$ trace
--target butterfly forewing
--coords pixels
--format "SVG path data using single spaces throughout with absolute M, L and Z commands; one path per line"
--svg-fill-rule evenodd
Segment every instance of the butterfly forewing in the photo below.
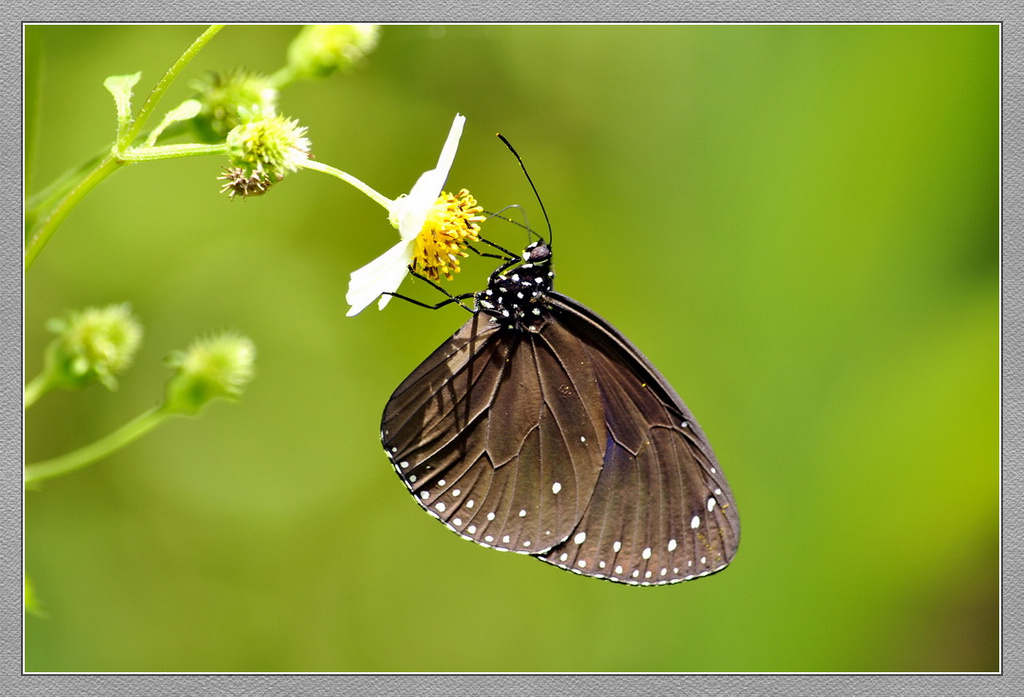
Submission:
M 587 412 L 575 382 L 550 352 L 539 350 L 534 334 L 502 331 L 486 315 L 478 314 L 436 351 L 397 388 L 386 408 L 382 423 L 382 441 L 390 460 L 421 506 L 463 536 L 490 547 L 537 554 L 564 540 L 579 522 L 591 498 L 602 465 L 601 441 L 591 419 L 579 417 Z M 594 376 L 584 366 L 575 368 L 576 380 L 592 402 L 596 393 Z M 553 380 L 559 387 L 556 397 L 547 397 Z

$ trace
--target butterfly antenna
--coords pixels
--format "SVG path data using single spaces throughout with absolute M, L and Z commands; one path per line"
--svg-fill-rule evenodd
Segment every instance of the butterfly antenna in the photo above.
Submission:
M 542 200 L 537 189 L 532 180 L 524 164 L 522 159 L 510 143 L 502 134 L 498 133 L 497 136 L 506 146 L 516 158 L 536 197 L 543 213 L 549 234 L 548 245 L 552 245 L 553 233 L 549 218 Z

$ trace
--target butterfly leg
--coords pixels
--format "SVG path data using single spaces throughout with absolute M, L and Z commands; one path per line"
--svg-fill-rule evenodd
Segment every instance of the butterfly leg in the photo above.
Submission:
M 468 245 L 472 250 L 481 256 L 487 256 L 495 258 L 502 258 L 508 260 L 514 260 L 518 261 L 521 256 L 485 238 L 481 237 L 479 241 L 501 252 L 503 255 L 496 255 L 483 253 Z
M 471 313 L 475 311 L 461 301 L 474 297 L 475 293 L 466 293 L 458 295 L 453 295 L 436 283 L 429 279 L 410 269 L 410 274 L 415 277 L 424 281 L 448 297 L 446 299 L 435 304 L 429 304 L 398 293 L 390 292 L 386 292 L 381 295 L 386 295 L 406 301 L 418 306 L 428 309 L 436 310 L 453 303 L 457 304 Z
M 462 303 L 461 301 L 468 298 L 473 297 L 473 293 L 457 296 L 452 296 L 447 299 L 434 304 L 429 304 L 398 293 L 390 292 L 386 292 L 381 294 L 406 301 L 413 304 L 428 309 L 435 310 L 456 302 L 457 304 L 473 314 L 473 310 Z
M 481 251 L 477 249 L 471 245 L 467 244 L 467 248 L 468 248 L 479 256 L 482 257 L 500 259 L 504 261 L 508 261 L 509 257 L 502 254 L 494 254 Z M 492 244 L 485 240 L 481 240 L 490 244 Z

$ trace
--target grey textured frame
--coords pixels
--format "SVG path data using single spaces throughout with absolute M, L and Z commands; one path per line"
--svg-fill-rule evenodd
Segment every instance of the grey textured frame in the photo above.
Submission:
M 1024 351 L 1024 312 L 1021 308 L 1024 268 L 1022 96 L 1022 16 L 1020 6 L 1007 1 L 976 0 L 970 3 L 890 2 L 875 0 L 772 2 L 670 2 L 525 2 L 517 0 L 460 5 L 410 0 L 301 3 L 297 2 L 220 4 L 148 2 L 130 6 L 105 0 L 90 3 L 52 2 L 41 8 L 23 0 L 7 0 L 0 25 L 0 156 L 8 172 L 21 172 L 22 23 L 29 22 L 245 22 L 373 21 L 378 22 L 509 22 L 896 23 L 1000 23 L 1002 28 L 1002 158 L 1001 277 L 1003 298 L 1001 331 L 1002 427 L 1002 571 L 1001 674 L 961 675 L 826 674 L 644 675 L 332 675 L 328 674 L 202 675 L 25 675 L 22 671 L 22 486 L 17 473 L 22 465 L 22 272 L 20 234 L 21 186 L 3 189 L 0 295 L 0 455 L 3 476 L 0 480 L 0 607 L 0 693 L 12 695 L 279 695 L 414 695 L 647 694 L 670 695 L 909 695 L 1021 694 L 1021 609 L 1024 592 L 1020 578 L 1024 533 L 1018 512 L 1024 502 L 1024 438 L 1024 374 L 1019 369 Z

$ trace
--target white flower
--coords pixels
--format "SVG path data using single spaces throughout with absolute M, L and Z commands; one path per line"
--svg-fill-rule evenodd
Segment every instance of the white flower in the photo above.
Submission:
M 458 271 L 458 264 L 453 254 L 459 254 L 457 244 L 465 237 L 475 240 L 475 233 L 478 229 L 475 202 L 465 193 L 472 205 L 465 205 L 466 200 L 442 195 L 442 190 L 455 157 L 466 117 L 456 114 L 436 167 L 423 173 L 408 194 L 386 203 L 391 224 L 399 231 L 400 241 L 376 259 L 351 274 L 346 300 L 351 306 L 346 315 L 355 316 L 379 297 L 378 308 L 383 309 L 391 299 L 390 294 L 397 290 L 417 255 L 422 254 L 423 245 L 442 245 L 452 267 L 423 267 L 429 276 L 436 276 L 438 272 L 450 277 L 450 270 Z M 461 217 L 452 218 L 453 201 L 462 200 L 462 205 L 458 206 Z M 446 239 L 436 241 L 438 231 Z M 456 246 L 448 253 L 453 238 Z M 452 231 L 451 226 L 457 223 L 458 230 Z

